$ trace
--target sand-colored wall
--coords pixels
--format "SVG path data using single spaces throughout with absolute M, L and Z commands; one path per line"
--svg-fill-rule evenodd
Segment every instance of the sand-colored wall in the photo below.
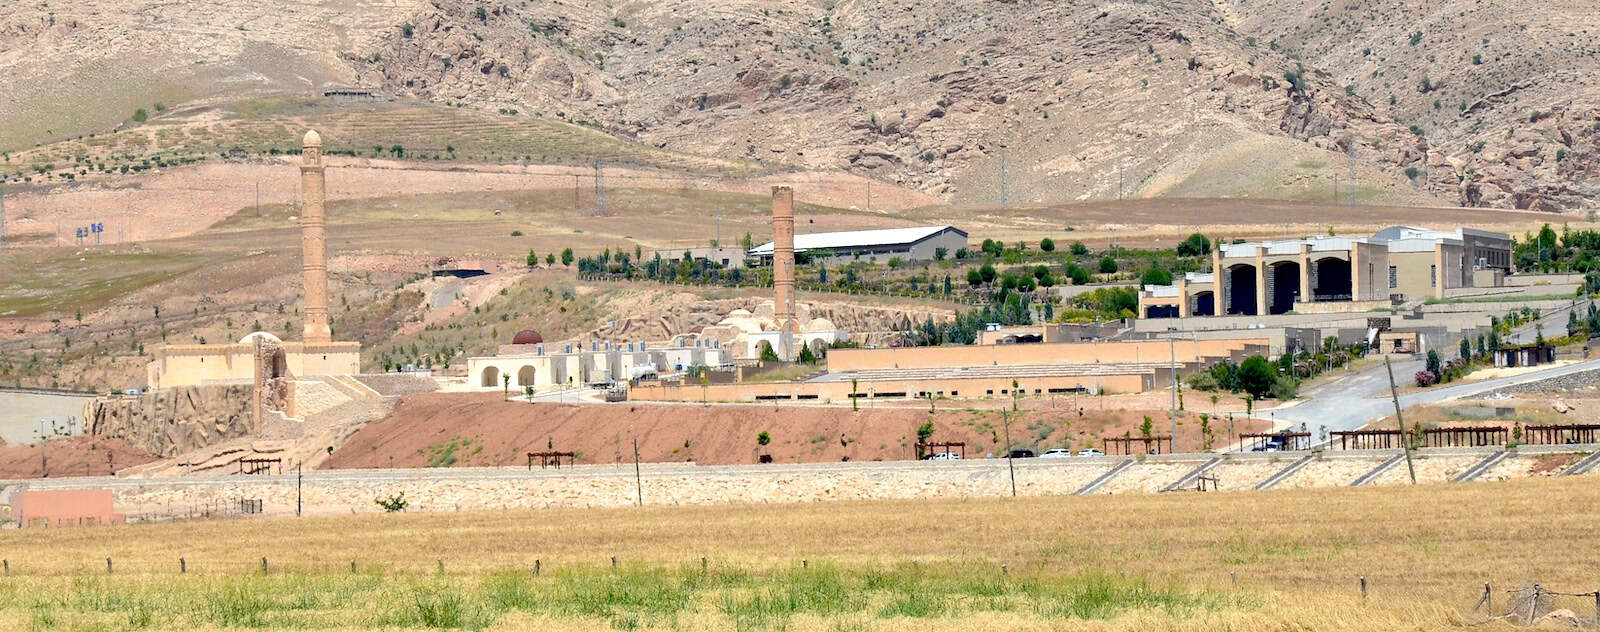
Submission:
M 1062 364 L 1102 364 L 1167 363 L 1176 353 L 1176 362 L 1183 364 L 1214 358 L 1226 357 L 1253 344 L 1265 348 L 1271 345 L 1266 338 L 1224 340 L 1179 341 L 1170 348 L 1168 341 L 1083 342 L 977 346 L 955 346 L 867 349 L 838 349 L 830 351 L 828 358 L 829 371 L 833 373 L 873 369 L 942 368 L 985 366 Z
M 252 380 L 254 376 L 254 345 L 236 343 L 224 345 L 174 345 L 163 347 L 157 351 L 157 358 L 147 366 L 147 385 L 151 388 L 166 388 L 198 385 L 233 380 Z M 284 343 L 285 365 L 292 376 L 359 374 L 359 342 L 336 342 L 322 344 Z
M 850 401 L 852 386 L 849 381 L 832 382 L 762 383 L 742 383 L 701 386 L 696 384 L 674 385 L 652 384 L 631 387 L 628 392 L 629 399 L 647 401 L 680 401 L 751 402 L 774 398 L 840 403 Z M 953 399 L 977 399 L 987 397 L 1010 397 L 1011 378 L 981 378 L 975 379 L 892 380 L 860 382 L 854 387 L 862 402 L 877 398 L 878 394 L 905 393 L 891 396 L 895 399 L 913 399 L 924 393 L 931 393 Z M 1156 376 L 1147 373 L 1120 375 L 1018 378 L 1018 388 L 1028 395 L 1047 394 L 1053 389 L 1063 392 L 1081 388 L 1087 391 L 1110 393 L 1136 393 L 1153 388 Z

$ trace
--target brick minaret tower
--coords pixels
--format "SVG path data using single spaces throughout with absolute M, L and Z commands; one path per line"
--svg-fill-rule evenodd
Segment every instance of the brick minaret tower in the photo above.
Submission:
M 775 291 L 775 321 L 783 333 L 781 337 L 782 349 L 775 350 L 786 360 L 794 357 L 792 350 L 792 337 L 795 333 L 794 312 L 795 273 L 794 268 L 794 196 L 791 185 L 774 185 L 772 189 L 773 231 L 774 239 L 773 262 L 773 275 Z
M 301 171 L 302 201 L 301 217 L 305 312 L 303 339 L 305 343 L 328 343 L 332 341 L 328 315 L 326 250 L 325 243 L 325 169 L 322 159 L 322 146 L 319 135 L 314 131 L 309 131 L 304 135 Z

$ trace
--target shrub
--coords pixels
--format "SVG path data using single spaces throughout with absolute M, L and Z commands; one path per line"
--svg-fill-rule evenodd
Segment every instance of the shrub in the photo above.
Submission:
M 523 235 L 522 231 L 518 230 L 514 230 L 509 234 L 513 237 L 518 237 L 523 236 Z
M 1100 273 L 1109 274 L 1117 272 L 1119 268 L 1117 261 L 1112 257 L 1108 255 L 1102 258 L 1101 258 L 1098 264 L 1098 269 Z
M 1173 284 L 1173 276 L 1171 272 L 1161 268 L 1152 268 L 1145 271 L 1141 277 L 1141 284 L 1146 285 L 1164 286 Z
M 1276 372 L 1271 364 L 1261 356 L 1257 355 L 1246 359 L 1239 367 L 1237 379 L 1239 388 L 1245 391 L 1258 400 L 1270 393 L 1277 378 Z
M 1283 401 L 1293 399 L 1297 396 L 1298 390 L 1298 385 L 1295 379 L 1289 376 L 1279 376 L 1273 383 L 1270 392 L 1273 398 Z
M 1414 377 L 1417 386 L 1422 387 L 1430 386 L 1438 382 L 1437 374 L 1427 370 L 1423 370 L 1416 373 Z
M 1040 242 L 1040 250 L 1046 252 L 1053 252 L 1055 249 L 1055 243 L 1051 238 L 1045 237 Z
M 1077 256 L 1083 256 L 1089 254 L 1088 248 L 1083 243 L 1075 241 L 1070 245 L 1070 254 Z
M 766 446 L 770 444 L 771 440 L 771 437 L 768 431 L 762 430 L 757 437 L 757 443 L 762 446 Z
M 1202 234 L 1198 233 L 1193 233 L 1176 247 L 1178 256 L 1202 256 L 1211 253 L 1211 244 L 1209 239 Z
M 1216 377 L 1207 371 L 1198 371 L 1188 376 L 1185 381 L 1190 389 L 1201 391 L 1216 391 L 1219 387 Z
M 405 510 L 409 503 L 404 497 L 403 491 L 386 498 L 379 498 L 375 500 L 375 503 L 384 509 L 387 513 L 401 512 Z
M 142 108 L 138 108 L 132 116 L 132 120 L 135 122 L 141 123 L 146 121 L 148 117 L 148 113 Z
M 1067 274 L 1071 279 L 1073 285 L 1086 285 L 1089 281 L 1089 272 L 1080 266 L 1073 264 L 1067 268 Z

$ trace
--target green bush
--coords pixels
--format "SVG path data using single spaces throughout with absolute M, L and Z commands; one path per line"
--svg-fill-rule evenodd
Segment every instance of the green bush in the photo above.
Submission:
M 144 108 L 138 108 L 132 116 L 132 121 L 139 123 L 145 122 L 148 118 L 148 114 Z
M 1098 266 L 1099 272 L 1103 274 L 1109 274 L 1117 272 L 1119 268 L 1117 261 L 1112 257 L 1108 255 L 1100 259 Z

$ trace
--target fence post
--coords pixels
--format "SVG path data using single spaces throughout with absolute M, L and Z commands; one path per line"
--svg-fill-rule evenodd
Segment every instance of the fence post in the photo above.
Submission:
M 444 574 L 444 565 L 441 559 L 437 560 L 438 572 L 439 576 Z
M 611 566 L 614 570 L 617 566 L 617 557 L 615 556 L 611 556 Z
M 706 557 L 702 556 L 701 560 L 702 566 L 702 574 L 706 574 L 708 571 L 708 562 Z
M 112 575 L 113 569 L 113 565 L 111 557 L 106 557 L 106 563 L 107 573 Z
M 4 560 L 0 560 L 0 566 L 3 566 L 3 571 L 5 576 L 9 576 L 9 560 L 8 559 Z
M 353 560 L 351 560 L 350 565 L 350 572 L 353 574 L 357 573 L 356 562 Z
M 1531 626 L 1536 611 L 1538 602 L 1542 593 L 1542 589 L 1540 585 L 1536 583 L 1534 585 L 1534 594 L 1532 599 L 1530 600 L 1529 607 L 1526 619 L 1526 624 Z
M 1362 600 L 1365 601 L 1367 597 L 1367 581 L 1364 575 L 1359 577 L 1360 591 Z
M 181 557 L 179 558 L 180 566 L 180 574 L 186 574 L 186 562 L 185 558 Z
M 1595 610 L 1596 620 L 1597 624 L 1600 624 L 1600 590 L 1596 590 L 1594 594 L 1595 604 Z
M 542 560 L 536 558 L 533 568 L 533 574 L 536 576 L 540 575 L 541 572 Z
M 261 559 L 261 572 L 264 574 L 268 573 L 268 563 L 267 558 L 263 556 Z

